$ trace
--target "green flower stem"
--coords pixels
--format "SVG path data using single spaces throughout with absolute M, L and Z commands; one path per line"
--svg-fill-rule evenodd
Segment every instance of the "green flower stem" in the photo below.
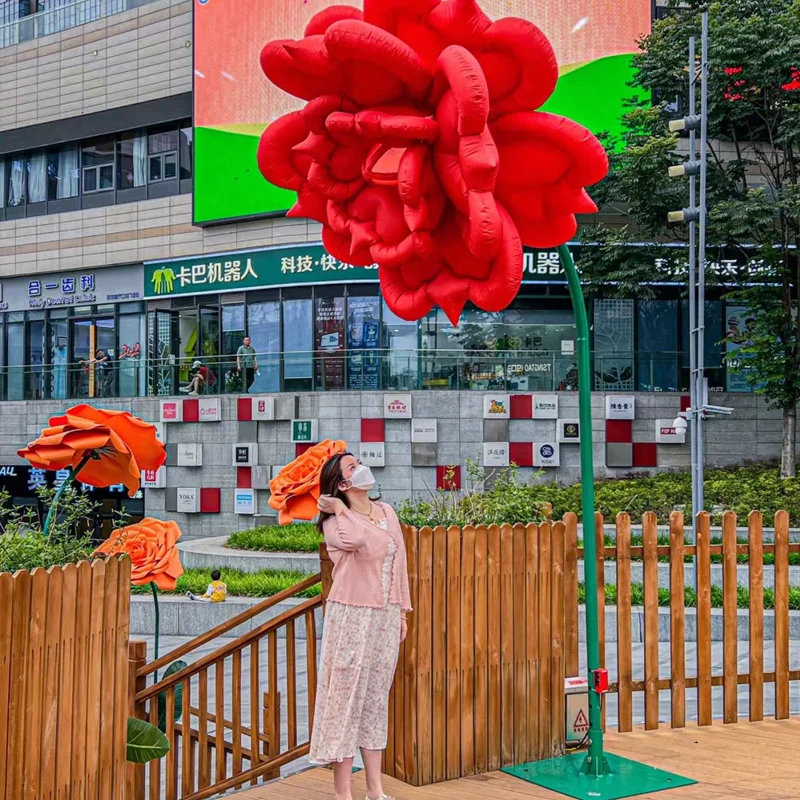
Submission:
M 158 589 L 154 581 L 149 583 L 153 595 L 155 616 L 155 633 L 154 656 L 154 660 L 158 660 L 159 656 L 160 619 L 159 614 Z M 154 683 L 158 683 L 158 674 L 156 670 L 154 673 Z
M 79 473 L 92 457 L 91 453 L 84 456 L 77 466 L 71 469 L 69 473 L 57 491 L 50 506 L 43 528 L 43 535 L 49 539 L 49 531 L 57 516 L 57 507 L 60 499 L 63 494 L 72 484 Z

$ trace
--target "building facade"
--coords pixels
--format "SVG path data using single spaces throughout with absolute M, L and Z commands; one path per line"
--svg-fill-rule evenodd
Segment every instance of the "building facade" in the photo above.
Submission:
M 85 401 L 131 410 L 162 425 L 171 458 L 160 475 L 149 476 L 130 513 L 177 516 L 187 536 L 220 535 L 252 525 L 269 514 L 267 483 L 271 474 L 309 443 L 328 436 L 345 439 L 374 465 L 383 494 L 393 501 L 467 483 L 469 463 L 490 474 L 513 462 L 527 475 L 567 481 L 578 479 L 575 331 L 566 285 L 555 252 L 526 251 L 524 281 L 516 302 L 499 315 L 468 308 L 456 328 L 437 310 L 416 324 L 397 318 L 382 300 L 376 270 L 345 265 L 324 252 L 319 224 L 304 219 L 257 218 L 204 227 L 193 225 L 192 0 L 95 0 L 38 8 L 6 1 L 0 5 L 0 435 L 0 476 L 17 502 L 30 502 L 30 480 L 15 452 L 64 406 Z M 599 475 L 688 466 L 688 445 L 670 429 L 688 388 L 688 310 L 678 281 L 657 288 L 654 300 L 598 299 L 590 302 L 596 420 L 594 432 Z M 746 381 L 723 365 L 723 352 L 735 348 L 746 332 L 748 314 L 711 293 L 707 308 L 706 361 L 711 392 L 731 392 L 718 402 L 737 408 L 733 418 L 710 426 L 708 461 L 717 464 L 778 455 L 780 420 L 747 391 Z M 242 371 L 236 354 L 248 335 L 258 363 Z M 101 499 L 107 516 L 122 506 L 113 492 Z M 733 264 L 721 253 L 720 270 Z

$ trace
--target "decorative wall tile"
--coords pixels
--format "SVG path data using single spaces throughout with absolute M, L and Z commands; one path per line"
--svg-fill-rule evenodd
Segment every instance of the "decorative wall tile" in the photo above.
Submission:
M 241 422 L 250 421 L 252 420 L 253 402 L 252 402 L 254 398 L 247 396 L 245 397 L 237 397 L 237 421 Z
M 510 395 L 510 418 L 515 419 L 531 419 L 533 415 L 533 395 L 527 394 Z
M 185 398 L 182 405 L 183 409 L 183 416 L 182 421 L 187 423 L 192 422 L 199 422 L 200 417 L 199 414 L 199 398 Z
M 176 445 L 176 462 L 177 466 L 188 467 L 203 467 L 203 443 L 193 442 L 191 443 L 180 443 Z
M 258 421 L 240 421 L 237 426 L 237 437 L 238 441 L 249 442 L 253 442 L 258 441 Z
M 376 419 L 361 419 L 361 443 L 376 442 L 385 442 L 386 438 L 385 431 L 385 419 L 380 418 Z
M 251 419 L 258 421 L 270 421 L 275 419 L 275 397 L 250 397 L 251 407 Z
M 511 442 L 509 445 L 509 461 L 519 467 L 533 467 L 533 443 L 529 442 Z
M 200 513 L 208 513 L 217 514 L 221 512 L 220 489 L 216 487 L 200 488 Z
M 318 424 L 317 420 L 305 420 L 293 419 L 291 422 L 291 441 L 297 443 L 315 443 L 317 440 L 317 432 Z
M 253 442 L 251 443 L 239 443 L 232 445 L 232 462 L 233 466 L 242 467 L 250 467 L 258 464 L 258 445 Z
M 657 448 L 657 443 L 648 443 L 641 442 L 637 443 L 633 443 L 633 454 L 632 458 L 634 467 L 653 468 L 658 467 Z
M 655 422 L 655 438 L 657 443 L 683 445 L 686 441 L 686 428 L 679 431 L 674 424 L 674 419 L 657 419 Z
M 607 420 L 633 420 L 635 417 L 635 397 L 632 395 L 607 395 L 605 399 L 605 414 Z
M 162 466 L 157 470 L 142 470 L 141 477 L 141 483 L 142 487 L 152 489 L 159 488 L 164 488 L 166 485 L 166 467 Z
M 220 422 L 222 419 L 221 402 L 219 397 L 199 397 L 198 402 L 199 422 Z
M 236 467 L 236 488 L 253 488 L 253 468 L 246 466 L 244 467 Z M 261 468 L 267 470 L 269 468 Z
M 411 464 L 415 467 L 431 467 L 436 466 L 437 452 L 437 446 L 435 442 L 412 442 L 411 447 Z
M 534 455 L 534 467 L 541 468 L 554 468 L 560 466 L 560 445 L 556 442 L 538 442 L 533 445 Z
M 557 442 L 564 444 L 580 444 L 580 423 L 578 418 L 566 418 L 557 420 L 556 426 Z
M 546 419 L 557 419 L 559 411 L 559 400 L 558 395 L 552 394 L 535 394 L 533 397 L 533 409 L 532 413 L 533 419 L 539 420 Z
M 633 439 L 632 424 L 631 420 L 606 420 L 606 443 L 631 443 Z
M 412 419 L 411 426 L 411 439 L 412 443 L 436 443 L 438 436 L 438 421 L 434 418 L 426 419 Z
M 633 444 L 629 442 L 625 443 L 616 443 L 610 442 L 606 444 L 606 466 L 612 468 L 628 468 L 633 467 Z
M 500 394 L 488 393 L 483 396 L 483 415 L 485 420 L 508 420 L 510 417 L 510 396 L 507 394 Z
M 183 418 L 183 405 L 182 401 L 180 398 L 160 401 L 160 421 L 164 423 L 182 422 Z
M 257 493 L 255 489 L 237 488 L 234 492 L 234 513 L 238 514 L 253 515 L 257 513 Z
M 410 393 L 403 393 L 399 394 L 384 394 L 384 417 L 388 419 L 408 419 L 412 418 L 412 397 Z
M 483 438 L 485 442 L 507 442 L 509 439 L 509 421 L 502 419 L 485 419 L 483 422 L 484 433 Z
M 436 489 L 442 491 L 459 491 L 461 488 L 461 474 L 462 468 L 458 465 L 437 465 L 436 470 Z
M 362 463 L 367 466 L 374 467 L 385 467 L 385 443 L 381 442 L 368 442 L 354 445 L 354 449 Z
M 483 446 L 483 467 L 508 467 L 510 462 L 510 448 L 508 442 L 486 442 Z
M 250 474 L 250 478 L 251 482 L 249 486 L 242 485 L 241 488 L 268 489 L 270 480 L 272 476 L 272 471 L 274 468 L 267 466 L 254 466 L 248 470 Z
M 175 491 L 177 492 L 176 513 L 199 513 L 200 507 L 200 494 L 197 488 L 179 488 Z

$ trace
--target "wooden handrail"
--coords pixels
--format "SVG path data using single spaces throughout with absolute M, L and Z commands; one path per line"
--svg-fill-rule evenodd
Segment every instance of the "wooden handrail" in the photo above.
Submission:
M 241 650 L 255 640 L 303 616 L 308 612 L 322 606 L 322 595 L 309 599 L 236 639 L 181 670 L 154 684 L 137 694 L 135 699 L 137 703 L 143 702 L 174 685 L 183 681 L 200 672 L 205 668 L 235 652 Z
M 157 670 L 167 666 L 180 657 L 206 644 L 216 638 L 222 636 L 242 623 L 273 607 L 283 601 L 294 597 L 301 592 L 321 582 L 321 574 L 319 573 L 268 598 L 171 651 L 137 671 L 137 676 L 146 676 Z

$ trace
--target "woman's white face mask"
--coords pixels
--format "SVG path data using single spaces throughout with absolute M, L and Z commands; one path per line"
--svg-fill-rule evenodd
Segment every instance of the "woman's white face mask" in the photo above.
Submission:
M 360 463 L 355 469 L 350 479 L 344 482 L 351 484 L 344 489 L 354 488 L 359 489 L 364 491 L 368 491 L 374 487 L 376 483 L 374 476 L 370 468 Z

